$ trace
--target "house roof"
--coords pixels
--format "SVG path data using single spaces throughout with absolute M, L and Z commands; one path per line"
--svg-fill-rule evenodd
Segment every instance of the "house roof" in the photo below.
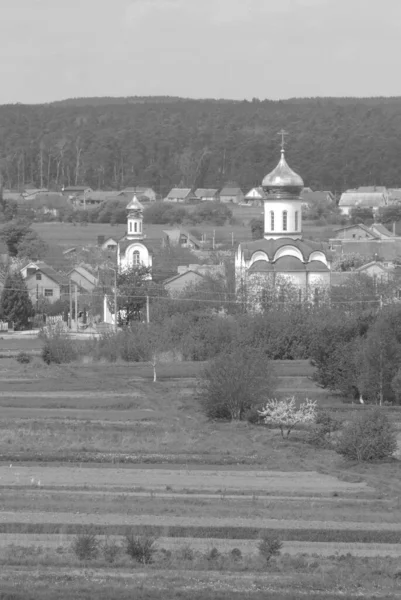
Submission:
M 91 187 L 89 186 L 67 186 L 63 188 L 62 191 L 71 192 L 83 192 L 89 190 L 89 191 L 93 191 Z
M 192 242 L 196 246 L 200 247 L 202 246 L 202 242 L 196 238 L 191 234 L 185 230 L 176 228 L 176 229 L 167 230 L 163 230 L 163 234 L 167 237 L 172 241 L 178 243 L 181 236 L 182 235 L 186 236 L 188 240 Z
M 243 252 L 245 259 L 250 259 L 255 252 L 260 251 L 265 252 L 269 259 L 269 260 L 273 261 L 275 255 L 278 249 L 284 246 L 293 246 L 299 249 L 306 261 L 312 253 L 312 252 L 319 251 L 324 253 L 327 257 L 330 257 L 330 252 L 328 252 L 327 247 L 323 243 L 310 241 L 311 240 L 295 240 L 291 238 L 280 238 L 278 239 L 262 239 L 240 244 L 240 246 Z
M 93 200 L 91 201 L 96 201 L 101 202 L 113 199 L 116 199 L 119 193 L 118 191 L 91 191 L 86 195 L 85 199 L 88 201 Z
M 34 273 L 26 278 L 29 278 L 34 275 L 39 271 L 44 274 L 55 282 L 59 285 L 64 285 L 68 282 L 65 277 L 53 269 L 53 268 L 42 261 L 32 262 L 27 264 L 24 268 L 29 268 L 31 264 L 32 268 L 36 267 L 35 273 Z
M 190 195 L 192 191 L 191 188 L 175 188 L 171 189 L 167 196 L 167 198 L 171 198 L 184 199 L 189 195 Z
M 138 186 L 136 187 L 129 187 L 125 188 L 118 193 L 120 193 L 124 192 L 125 193 L 133 193 L 142 194 L 146 195 L 146 192 L 150 191 L 153 193 L 155 193 L 153 189 L 151 187 L 147 186 Z
M 387 188 L 384 186 L 359 186 L 356 191 L 362 193 L 387 193 Z
M 84 267 L 81 265 L 78 266 L 73 268 L 68 274 L 69 277 L 74 271 L 76 272 L 83 277 L 88 281 L 94 285 L 98 284 L 97 283 L 97 278 Z
M 385 206 L 386 202 L 385 197 L 383 193 L 375 192 L 362 193 L 356 192 L 344 192 L 341 196 L 339 203 L 339 206 L 363 207 L 370 208 Z
M 351 229 L 359 229 L 367 233 L 372 236 L 373 239 L 379 239 L 379 236 L 373 232 L 370 228 L 363 224 L 359 223 L 360 224 L 354 224 L 335 229 L 333 233 L 339 233 L 339 232 Z
M 210 188 L 198 188 L 195 192 L 195 196 L 198 198 L 215 196 L 218 192 L 218 189 Z
M 32 206 L 39 209 L 43 207 L 52 208 L 60 208 L 65 207 L 68 203 L 68 199 L 60 193 L 49 192 L 51 193 L 38 193 L 32 201 Z
M 236 196 L 234 195 L 244 194 L 239 186 L 232 187 L 226 186 L 228 187 L 223 187 L 220 192 L 220 196 Z
M 254 190 L 255 191 L 258 193 L 260 199 L 264 199 L 267 198 L 267 194 L 266 193 L 261 186 L 257 186 L 259 187 L 254 187 L 249 190 L 249 191 L 245 196 L 245 198 L 254 199 L 255 199 L 255 196 L 251 196 L 251 194 Z
M 378 267 L 384 272 L 389 272 L 393 270 L 391 269 L 386 268 L 383 264 L 377 261 L 370 261 L 370 262 L 356 268 L 355 271 L 362 272 L 368 269 L 373 266 L 377 266 Z
M 311 202 L 322 203 L 326 203 L 332 201 L 333 197 L 332 193 L 328 191 L 311 191 L 305 192 L 305 190 L 302 194 L 302 200 L 306 203 Z
M 163 284 L 166 285 L 170 283 L 188 275 L 189 274 L 193 274 L 201 278 L 201 280 L 204 276 L 200 273 L 194 270 L 188 270 L 182 273 L 179 273 L 163 281 Z
M 371 230 L 372 232 L 373 229 L 378 232 L 379 232 L 380 238 L 381 236 L 390 237 L 388 238 L 394 237 L 394 236 L 393 232 L 389 231 L 383 224 L 379 223 L 376 223 L 372 225 Z
M 3 192 L 3 198 L 4 200 L 17 201 L 15 202 L 20 201 L 24 199 L 21 193 L 19 192 Z

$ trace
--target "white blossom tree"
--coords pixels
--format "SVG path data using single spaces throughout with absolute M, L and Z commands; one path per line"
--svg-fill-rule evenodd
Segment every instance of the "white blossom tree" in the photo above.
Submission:
M 258 411 L 259 415 L 263 418 L 265 423 L 274 425 L 280 428 L 283 439 L 285 430 L 287 438 L 298 423 L 309 424 L 315 422 L 316 418 L 316 401 L 312 401 L 308 399 L 297 408 L 296 404 L 295 397 L 280 400 L 272 399 L 267 401 L 266 406 L 262 410 Z

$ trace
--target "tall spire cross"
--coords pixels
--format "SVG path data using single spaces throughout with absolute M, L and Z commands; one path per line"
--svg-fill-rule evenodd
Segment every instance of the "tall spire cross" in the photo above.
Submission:
M 285 129 L 281 129 L 281 131 L 279 131 L 277 135 L 281 135 L 281 150 L 284 151 L 285 147 L 285 136 L 289 135 L 287 134 L 289 133 L 284 130 Z

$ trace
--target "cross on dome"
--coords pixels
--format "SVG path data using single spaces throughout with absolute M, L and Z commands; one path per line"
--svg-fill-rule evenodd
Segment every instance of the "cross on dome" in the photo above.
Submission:
M 285 150 L 285 136 L 289 135 L 287 134 L 289 133 L 284 130 L 285 129 L 281 129 L 278 133 L 277 135 L 281 135 L 281 152 L 284 152 Z

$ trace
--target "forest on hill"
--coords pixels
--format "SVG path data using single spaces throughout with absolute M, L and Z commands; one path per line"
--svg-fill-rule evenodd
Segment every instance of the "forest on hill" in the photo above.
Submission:
M 4 187 L 11 189 L 32 185 L 57 189 L 64 185 L 86 184 L 95 189 L 118 189 L 134 185 L 152 186 L 158 194 L 165 195 L 172 186 L 219 187 L 229 181 L 235 181 L 246 190 L 260 183 L 264 175 L 276 165 L 279 157 L 279 130 L 284 127 L 287 132 L 287 158 L 291 167 L 302 175 L 306 186 L 316 189 L 327 189 L 339 193 L 345 189 L 362 185 L 401 186 L 401 98 L 328 98 L 292 99 L 284 101 L 259 101 L 192 100 L 164 97 L 152 98 L 108 98 L 72 99 L 47 105 L 0 105 L 0 168 Z

